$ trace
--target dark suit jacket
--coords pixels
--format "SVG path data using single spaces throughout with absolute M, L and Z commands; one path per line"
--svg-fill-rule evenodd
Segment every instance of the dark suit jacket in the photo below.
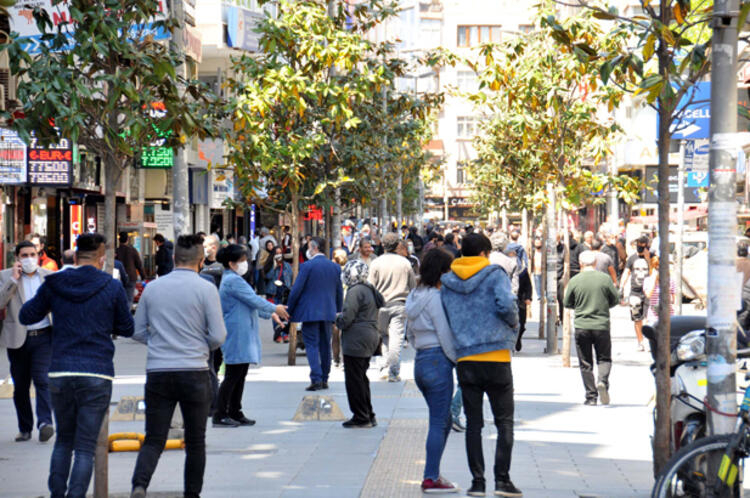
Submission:
M 320 321 L 335 322 L 336 314 L 342 310 L 343 298 L 343 292 L 341 280 L 341 267 L 322 256 L 317 256 L 301 265 L 299 270 L 299 274 L 292 288 L 288 301 L 289 312 L 293 322 L 307 322 Z

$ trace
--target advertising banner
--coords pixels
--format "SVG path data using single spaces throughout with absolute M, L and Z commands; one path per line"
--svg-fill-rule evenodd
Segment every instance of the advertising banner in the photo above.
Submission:
M 72 22 L 67 1 L 61 1 L 54 5 L 52 0 L 25 0 L 7 8 L 9 14 L 11 31 L 18 32 L 20 36 L 19 40 L 24 44 L 24 48 L 28 53 L 33 55 L 41 52 L 42 34 L 39 30 L 33 15 L 33 10 L 37 8 L 45 10 L 49 15 L 55 29 L 62 23 L 68 23 Z M 154 40 L 165 40 L 170 38 L 170 33 L 153 25 L 154 21 L 166 18 L 168 13 L 166 0 L 159 0 L 159 17 L 153 21 L 147 23 L 139 29 L 140 37 L 153 36 Z M 64 32 L 69 40 L 69 45 L 65 46 L 63 50 L 72 49 L 74 28 L 73 24 L 65 24 Z M 132 29 L 135 35 L 136 29 Z
M 59 185 L 68 186 L 72 184 L 72 177 L 73 155 L 72 146 L 69 140 L 63 139 L 58 143 L 45 148 L 37 145 L 37 140 L 32 137 L 32 141 L 28 149 L 28 183 L 37 186 L 45 186 L 43 185 L 55 186 Z
M 223 7 L 224 16 L 227 24 L 227 46 L 249 51 L 257 52 L 259 49 L 259 43 L 260 35 L 254 31 L 255 27 L 264 16 L 262 13 L 254 11 L 241 7 L 225 4 Z
M 83 211 L 83 207 L 79 203 L 74 205 L 70 205 L 70 234 L 71 246 L 74 250 L 76 247 L 76 242 L 77 236 L 84 232 Z
M 27 173 L 27 147 L 24 141 L 22 141 L 16 132 L 8 129 L 0 128 L 0 185 L 16 185 L 26 183 Z

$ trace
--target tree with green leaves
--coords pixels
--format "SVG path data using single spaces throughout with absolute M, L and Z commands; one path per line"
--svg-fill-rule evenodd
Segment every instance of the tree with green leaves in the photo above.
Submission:
M 546 204 L 574 207 L 604 199 L 593 194 L 617 188 L 622 198 L 633 202 L 639 185 L 630 178 L 610 176 L 602 165 L 620 129 L 608 114 L 599 112 L 602 108 L 612 110 L 621 102 L 621 90 L 601 85 L 599 72 L 572 53 L 562 53 L 551 35 L 551 29 L 542 25 L 537 30 L 499 44 L 488 44 L 479 48 L 476 60 L 467 63 L 478 74 L 479 90 L 465 95 L 483 115 L 475 142 L 478 157 L 468 165 L 477 203 L 490 212 L 511 208 L 540 208 Z M 564 26 L 584 37 L 589 45 L 605 51 L 609 42 L 590 14 L 567 18 Z M 556 253 L 555 215 L 548 218 L 548 264 L 553 264 Z M 554 347 L 547 352 L 556 353 L 555 329 L 556 303 L 550 301 L 547 305 L 548 334 Z M 564 329 L 563 364 L 570 365 L 570 326 Z M 540 7 L 540 17 L 551 11 L 550 3 Z M 554 280 L 547 285 L 558 288 Z M 551 279 L 555 272 L 546 272 Z M 566 282 L 569 274 L 566 264 Z
M 624 15 L 614 6 L 599 1 L 573 0 L 572 4 L 590 12 L 609 28 L 607 35 L 611 43 L 605 50 L 592 46 L 581 33 L 573 31 L 552 14 L 542 21 L 550 28 L 561 49 L 577 56 L 580 61 L 599 71 L 603 82 L 609 86 L 642 98 L 658 113 L 658 207 L 660 254 L 669 254 L 669 223 L 670 205 L 669 182 L 669 150 L 677 119 L 684 107 L 679 105 L 683 97 L 690 97 L 696 83 L 706 76 L 709 70 L 710 24 L 713 0 L 661 0 L 654 5 L 648 0 L 641 0 L 640 5 L 642 11 L 636 15 Z M 669 265 L 663 263 L 659 269 L 660 300 L 659 309 L 658 354 L 656 365 L 657 400 L 654 448 L 654 473 L 658 473 L 670 457 L 670 388 Z M 739 25 L 744 24 L 750 4 L 745 4 Z
M 260 36 L 261 53 L 256 56 L 243 55 L 233 62 L 234 77 L 227 82 L 232 99 L 229 105 L 233 124 L 228 136 L 230 151 L 226 167 L 232 169 L 245 202 L 259 202 L 287 213 L 291 219 L 295 275 L 298 262 L 298 222 L 301 209 L 312 202 L 327 209 L 336 202 L 335 192 L 338 187 L 342 199 L 360 199 L 366 202 L 377 195 L 384 195 L 384 184 L 377 179 L 390 179 L 391 165 L 408 166 L 421 161 L 431 111 L 439 100 L 438 96 L 387 95 L 386 91 L 405 70 L 405 62 L 392 56 L 392 43 L 374 43 L 365 36 L 376 24 L 395 14 L 397 3 L 379 0 L 351 5 L 341 2 L 331 7 L 322 0 L 280 0 L 277 18 L 266 17 L 256 28 Z
M 202 138 L 216 134 L 218 120 L 208 112 L 218 108 L 215 95 L 197 80 L 188 80 L 176 74 L 175 68 L 183 63 L 184 57 L 165 42 L 155 40 L 155 33 L 172 31 L 178 27 L 176 21 L 160 12 L 158 0 L 106 0 L 94 3 L 81 0 L 70 0 L 65 2 L 71 17 L 54 27 L 48 13 L 37 8 L 33 16 L 42 34 L 41 53 L 33 56 L 24 50 L 24 43 L 15 33 L 3 48 L 10 56 L 11 70 L 18 78 L 17 95 L 22 104 L 21 114 L 5 117 L 12 120 L 12 126 L 27 143 L 33 139 L 42 144 L 56 143 L 62 138 L 78 144 L 101 158 L 105 171 L 105 216 L 103 232 L 107 238 L 107 259 L 109 268 L 113 268 L 115 225 L 115 196 L 123 171 L 133 166 L 145 149 L 153 144 L 174 148 L 183 147 L 187 137 L 197 135 Z

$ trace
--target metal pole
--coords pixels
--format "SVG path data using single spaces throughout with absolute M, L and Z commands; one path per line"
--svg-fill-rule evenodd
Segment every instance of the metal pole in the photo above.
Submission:
M 183 150 L 177 148 L 174 155 L 174 164 L 172 169 L 173 179 L 173 203 L 174 235 L 175 239 L 181 235 L 190 232 L 190 212 L 188 191 L 189 187 L 188 172 L 187 164 L 185 160 L 185 154 Z M 184 25 L 184 16 L 182 0 L 178 0 L 172 3 L 172 14 L 179 23 L 179 28 L 175 30 L 170 41 L 172 50 L 177 52 L 184 56 L 184 42 L 182 29 Z M 184 63 L 176 68 L 179 75 L 184 76 L 186 68 Z
M 685 146 L 684 139 L 680 144 L 680 157 L 678 165 L 678 196 L 677 203 L 678 205 L 676 242 L 674 268 L 674 279 L 676 283 L 676 291 L 675 295 L 676 311 L 676 315 L 682 315 L 682 276 L 684 253 L 683 240 L 684 226 L 684 208 L 685 166 L 684 154 Z
M 719 411 L 727 413 L 735 413 L 737 400 L 735 383 L 736 339 L 735 321 L 737 308 L 740 302 L 740 288 L 735 265 L 736 246 L 735 237 L 737 225 L 736 211 L 737 101 L 736 81 L 737 59 L 737 17 L 739 10 L 739 0 L 715 0 L 713 12 L 713 30 L 711 76 L 711 125 L 709 211 L 708 315 L 707 322 L 707 385 L 708 403 Z M 709 411 L 709 429 L 712 434 L 729 433 L 734 429 L 735 419 Z
M 397 219 L 397 223 L 400 227 L 403 222 L 403 179 L 402 174 L 399 174 L 397 181 L 397 190 L 396 205 Z
M 553 184 L 548 182 L 547 187 L 548 198 L 547 209 L 547 222 L 548 228 L 546 254 L 547 254 L 546 263 L 546 343 L 546 353 L 550 355 L 558 353 L 557 324 L 557 241 L 556 191 Z

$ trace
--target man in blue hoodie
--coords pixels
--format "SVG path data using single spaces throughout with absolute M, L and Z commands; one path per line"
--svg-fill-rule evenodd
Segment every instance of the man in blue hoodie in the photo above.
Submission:
M 127 337 L 133 335 L 134 325 L 124 287 L 101 269 L 105 259 L 105 238 L 99 234 L 83 234 L 78 237 L 75 261 L 77 266 L 48 276 L 40 287 L 35 297 L 24 304 L 19 314 L 19 321 L 25 325 L 37 323 L 51 312 L 53 319 L 52 342 L 52 357 L 49 373 L 51 399 L 57 426 L 57 437 L 52 455 L 48 483 L 52 497 L 85 496 L 91 478 L 96 442 L 104 416 L 109 406 L 114 375 L 113 357 L 114 353 L 113 334 Z M 72 452 L 76 457 L 71 469 Z
M 462 245 L 462 257 L 455 260 L 451 266 L 451 272 L 442 276 L 441 298 L 453 335 L 458 360 L 457 371 L 467 421 L 466 438 L 467 457 L 473 483 L 467 493 L 471 496 L 485 496 L 484 460 L 482 450 L 483 402 L 484 393 L 488 395 L 498 433 L 494 467 L 496 495 L 514 497 L 523 495 L 511 482 L 509 473 L 513 443 L 513 418 L 514 414 L 513 381 L 511 367 L 511 349 L 515 346 L 518 332 L 518 311 L 516 297 L 511 291 L 510 279 L 501 267 L 491 264 L 488 258 L 492 250 L 491 242 L 483 234 L 471 233 L 464 238 Z

